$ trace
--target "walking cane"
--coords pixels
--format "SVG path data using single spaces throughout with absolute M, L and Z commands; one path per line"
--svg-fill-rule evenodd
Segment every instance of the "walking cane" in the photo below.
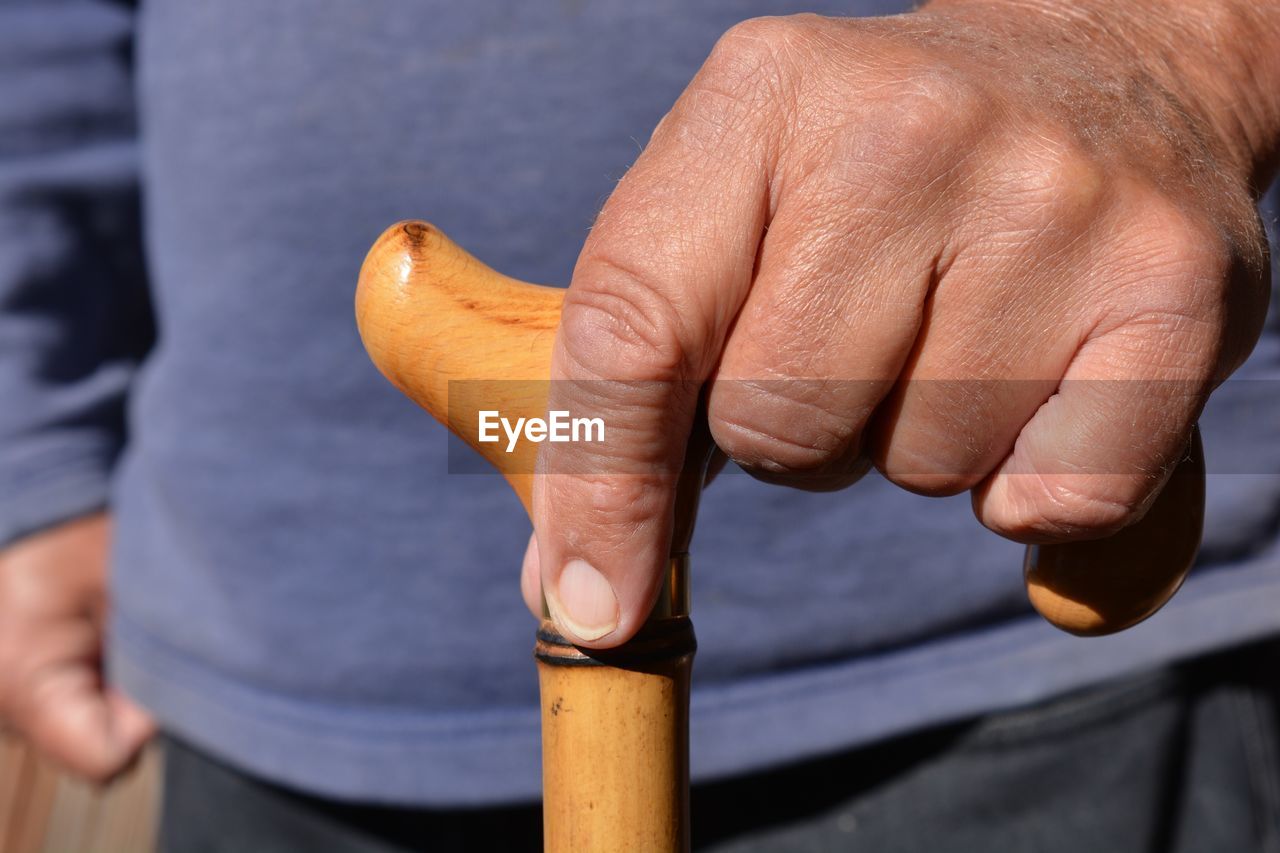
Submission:
M 615 650 L 583 650 L 564 640 L 544 610 L 535 646 L 541 694 L 545 849 L 550 853 L 677 852 L 689 849 L 688 778 L 688 712 L 690 671 L 695 644 L 689 616 L 688 547 L 712 444 L 701 422 L 690 444 L 680 479 L 670 563 L 662 593 L 649 619 L 635 638 Z M 544 417 L 552 343 L 558 325 L 563 290 L 519 282 L 487 268 L 426 222 L 402 222 L 385 231 L 370 250 L 362 268 L 355 302 L 359 329 L 368 352 L 385 376 L 501 471 L 529 512 L 535 448 L 525 441 L 508 454 L 504 445 L 479 441 L 478 411 L 496 410 L 515 417 Z M 1029 597 L 1044 618 L 1068 632 L 1101 635 L 1129 627 L 1159 609 L 1178 588 L 1198 550 L 1203 517 L 1204 469 L 1198 434 L 1159 498 L 1141 521 L 1107 540 L 1029 547 L 1024 568 Z

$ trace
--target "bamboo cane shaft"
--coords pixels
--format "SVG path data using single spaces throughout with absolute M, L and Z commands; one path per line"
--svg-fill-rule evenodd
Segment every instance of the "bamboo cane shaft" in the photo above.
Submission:
M 542 708 L 544 842 L 547 853 L 594 851 L 605 853 L 683 853 L 689 849 L 688 764 L 688 716 L 690 675 L 695 643 L 688 618 L 652 621 L 625 647 L 605 653 L 580 651 L 562 638 L 548 619 L 541 623 L 536 650 Z

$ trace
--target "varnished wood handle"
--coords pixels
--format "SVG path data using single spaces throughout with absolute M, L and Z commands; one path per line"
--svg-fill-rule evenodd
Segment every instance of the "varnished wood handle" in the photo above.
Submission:
M 478 411 L 493 408 L 512 418 L 544 416 L 552 346 L 559 321 L 563 290 L 513 280 L 487 267 L 426 222 L 401 222 L 386 230 L 371 248 L 361 269 L 355 304 L 359 332 L 375 365 L 398 388 L 471 446 L 506 477 L 530 516 L 535 445 L 521 441 L 510 454 L 502 443 L 483 443 L 478 440 Z

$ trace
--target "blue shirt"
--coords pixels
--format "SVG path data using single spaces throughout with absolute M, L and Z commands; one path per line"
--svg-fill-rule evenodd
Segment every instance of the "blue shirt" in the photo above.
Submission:
M 738 20 L 763 13 L 895 11 L 898 3 L 700 0 L 450 3 L 153 0 L 137 12 L 107 1 L 1 2 L 0 13 L 0 535 L 7 540 L 109 502 L 116 516 L 110 675 L 155 712 L 166 727 L 248 771 L 319 794 L 398 803 L 479 804 L 538 795 L 538 715 L 530 620 L 516 583 L 529 522 L 500 477 L 449 473 L 444 431 L 379 377 L 356 338 L 351 303 L 358 267 L 374 237 L 396 219 L 426 217 L 496 269 L 530 281 L 565 283 L 593 215 L 721 33 Z M 1021 548 L 981 529 L 964 498 L 926 500 L 871 477 L 840 495 L 806 495 L 726 474 L 706 495 L 694 548 L 694 618 L 700 641 L 692 709 L 693 776 L 736 774 L 1012 706 L 1280 630 L 1280 384 L 1280 335 L 1274 318 L 1249 364 L 1216 395 L 1203 421 L 1211 473 L 1208 530 L 1201 564 L 1173 605 L 1120 637 L 1086 641 L 1060 635 L 1028 611 L 1020 576 Z

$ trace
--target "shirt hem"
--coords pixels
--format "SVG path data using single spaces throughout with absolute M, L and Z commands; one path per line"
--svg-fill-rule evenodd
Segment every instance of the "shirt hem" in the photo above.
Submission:
M 700 781 L 750 773 L 938 725 L 1012 709 L 1182 659 L 1267 637 L 1280 631 L 1280 554 L 1273 550 L 1246 565 L 1194 573 L 1179 596 L 1154 619 L 1115 637 L 1084 640 L 1063 635 L 1036 618 L 1027 618 L 908 649 L 840 663 L 695 688 L 691 720 L 693 778 Z M 538 708 L 489 709 L 442 714 L 327 706 L 272 694 L 219 675 L 143 632 L 118 611 L 113 626 L 110 663 L 113 680 L 153 712 L 166 729 L 227 762 L 263 779 L 325 797 L 387 804 L 474 807 L 537 800 L 540 788 Z

